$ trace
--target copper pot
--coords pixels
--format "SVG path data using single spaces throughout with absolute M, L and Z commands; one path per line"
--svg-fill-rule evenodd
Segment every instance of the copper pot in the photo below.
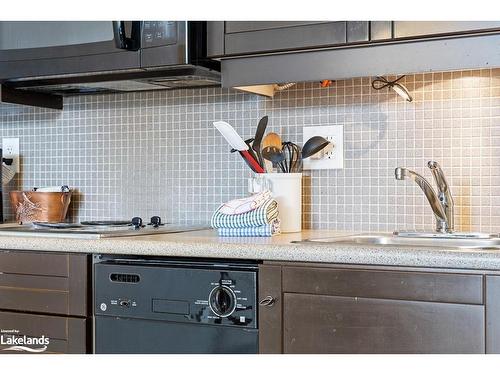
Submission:
M 16 215 L 16 221 L 20 223 L 37 222 L 45 222 L 52 223 L 63 222 L 66 216 L 71 199 L 71 192 L 45 192 L 23 191 L 11 191 L 10 196 L 11 204 Z

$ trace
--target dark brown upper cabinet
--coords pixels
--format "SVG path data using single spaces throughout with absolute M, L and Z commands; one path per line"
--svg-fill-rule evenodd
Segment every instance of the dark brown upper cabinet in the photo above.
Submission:
M 222 87 L 237 87 L 292 82 L 334 80 L 381 75 L 391 75 L 500 67 L 500 21 L 364 21 L 333 21 L 329 22 L 307 21 L 266 22 L 262 21 L 222 21 L 210 23 L 209 35 L 213 48 L 209 48 L 210 57 L 221 60 Z
M 500 21 L 394 21 L 394 38 L 413 38 L 437 36 L 448 35 L 464 35 L 472 33 L 484 32 L 498 30 L 500 27 Z
M 346 22 L 236 22 L 229 21 L 225 23 L 225 33 L 224 37 L 225 45 L 225 54 L 228 55 L 254 53 L 271 52 L 339 45 L 346 43 Z
M 241 55 L 283 52 L 324 48 L 344 47 L 363 43 L 396 42 L 401 39 L 419 39 L 431 37 L 458 36 L 463 36 L 475 33 L 482 33 L 500 31 L 500 21 L 335 21 L 329 22 L 307 21 L 221 21 L 216 29 L 209 30 L 209 34 L 218 33 L 218 38 L 223 41 L 223 47 L 210 53 L 211 57 L 237 56 Z

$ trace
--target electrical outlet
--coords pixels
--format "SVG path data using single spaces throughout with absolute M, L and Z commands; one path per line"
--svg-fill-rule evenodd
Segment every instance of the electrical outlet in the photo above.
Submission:
M 15 173 L 19 173 L 19 155 L 20 157 L 19 148 L 19 138 L 3 138 L 2 143 L 2 148 L 3 158 L 9 159 L 13 159 L 13 162 L 11 166 Z
M 344 148 L 343 125 L 335 125 L 331 126 L 325 126 L 303 127 L 303 141 L 304 143 L 313 136 L 321 136 L 331 142 L 331 145 L 327 146 L 321 151 L 303 161 L 303 169 L 344 169 Z

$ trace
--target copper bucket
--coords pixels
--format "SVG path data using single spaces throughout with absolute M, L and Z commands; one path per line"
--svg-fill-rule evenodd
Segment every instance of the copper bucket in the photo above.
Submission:
M 46 192 L 24 191 L 11 191 L 10 196 L 11 204 L 16 216 L 17 223 L 42 222 L 53 223 L 64 222 L 71 199 L 71 192 Z

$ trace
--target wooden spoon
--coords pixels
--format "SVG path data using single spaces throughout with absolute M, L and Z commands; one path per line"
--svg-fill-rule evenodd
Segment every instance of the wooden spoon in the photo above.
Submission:
M 263 139 L 261 145 L 262 149 L 270 146 L 274 147 L 279 150 L 283 149 L 282 148 L 282 142 L 280 136 L 276 133 L 268 133 Z

